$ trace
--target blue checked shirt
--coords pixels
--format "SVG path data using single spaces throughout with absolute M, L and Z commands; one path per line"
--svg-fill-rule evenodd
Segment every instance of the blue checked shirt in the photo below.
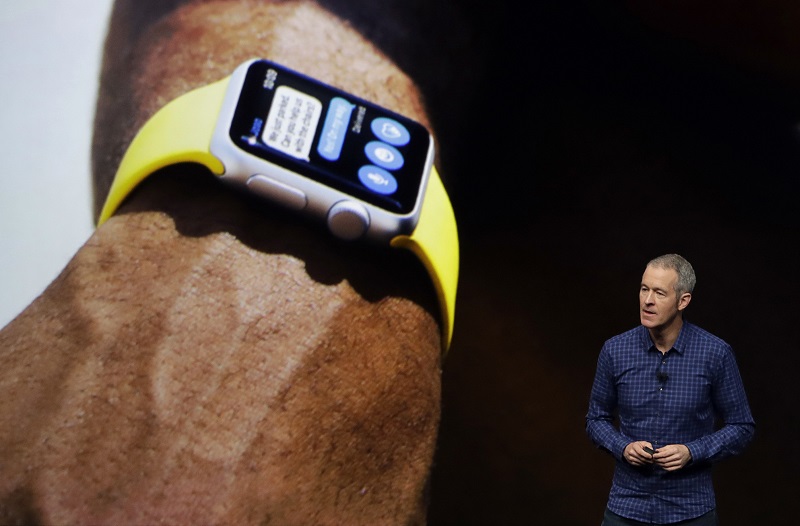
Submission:
M 741 452 L 752 441 L 755 426 L 732 349 L 726 342 L 696 326 L 684 321 L 680 334 L 672 349 L 664 355 L 656 349 L 645 326 L 641 326 L 607 340 L 600 351 L 586 422 L 588 436 L 597 446 L 610 452 L 617 460 L 608 505 L 611 511 L 624 517 L 648 523 L 667 524 L 698 517 L 716 507 L 711 477 L 712 463 Z M 668 472 L 656 466 L 634 467 L 621 458 L 628 443 L 641 440 L 650 441 L 656 449 L 669 444 L 686 444 L 692 456 L 690 463 L 678 471 Z M 618 428 L 614 423 L 615 415 L 618 419 Z

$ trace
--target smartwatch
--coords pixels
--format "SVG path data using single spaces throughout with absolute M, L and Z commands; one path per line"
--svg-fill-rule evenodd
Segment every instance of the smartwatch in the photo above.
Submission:
M 459 247 L 456 223 L 450 200 L 433 163 L 435 142 L 426 128 L 415 121 L 268 60 L 251 60 L 239 66 L 230 77 L 182 95 L 159 110 L 138 132 L 123 157 L 98 220 L 98 226 L 106 221 L 140 182 L 155 171 L 177 163 L 191 162 L 202 164 L 221 179 L 266 200 L 323 222 L 334 236 L 346 240 L 364 240 L 412 251 L 422 262 L 434 283 L 441 311 L 443 349 L 447 352 L 452 338 L 459 267 Z

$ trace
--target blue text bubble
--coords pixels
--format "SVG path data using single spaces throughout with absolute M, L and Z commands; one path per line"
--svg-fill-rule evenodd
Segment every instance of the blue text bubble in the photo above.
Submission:
M 317 152 L 324 158 L 330 161 L 336 161 L 340 157 L 345 136 L 352 112 L 355 106 L 344 99 L 339 97 L 335 97 L 331 101 L 324 123 L 319 142 L 317 148 Z

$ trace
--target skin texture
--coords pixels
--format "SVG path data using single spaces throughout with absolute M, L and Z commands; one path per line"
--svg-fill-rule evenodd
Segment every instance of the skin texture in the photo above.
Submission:
M 691 302 L 691 293 L 685 292 L 678 297 L 675 288 L 678 278 L 676 270 L 648 266 L 643 274 L 639 297 L 640 307 L 640 321 L 648 330 L 653 341 L 662 353 L 668 352 L 676 341 L 683 323 L 682 312 Z
M 435 295 L 419 262 L 410 253 L 342 244 L 290 215 L 264 207 L 220 185 L 202 169 L 181 165 L 152 176 L 135 191 L 118 212 L 93 235 L 46 292 L 0 334 L 0 522 L 70 523 L 409 524 L 425 522 L 426 490 L 440 415 L 440 341 Z M 311 1 L 134 2 L 122 0 L 115 5 L 103 67 L 94 148 L 95 187 L 99 207 L 123 150 L 135 131 L 155 110 L 181 93 L 229 74 L 239 62 L 260 54 L 426 122 L 419 95 L 411 80 L 349 25 Z

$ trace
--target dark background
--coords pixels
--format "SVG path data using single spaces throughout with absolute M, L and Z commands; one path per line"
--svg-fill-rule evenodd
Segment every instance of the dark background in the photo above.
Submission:
M 590 445 L 583 424 L 597 355 L 604 339 L 637 325 L 638 285 L 648 259 L 677 251 L 694 264 L 699 281 L 686 318 L 728 341 L 735 350 L 757 425 L 756 439 L 744 455 L 716 465 L 715 482 L 722 525 L 780 525 L 794 522 L 800 465 L 793 451 L 800 437 L 797 388 L 800 365 L 795 328 L 798 324 L 798 206 L 800 91 L 800 54 L 793 33 L 800 33 L 800 16 L 789 2 L 648 2 L 532 2 L 456 2 L 457 8 L 422 7 L 418 35 L 426 35 L 425 45 L 405 65 L 421 82 L 440 137 L 442 166 L 459 220 L 463 259 L 454 344 L 444 366 L 443 420 L 432 480 L 429 520 L 431 525 L 599 525 L 612 475 L 613 459 Z M 385 28 L 375 36 L 413 46 Z

